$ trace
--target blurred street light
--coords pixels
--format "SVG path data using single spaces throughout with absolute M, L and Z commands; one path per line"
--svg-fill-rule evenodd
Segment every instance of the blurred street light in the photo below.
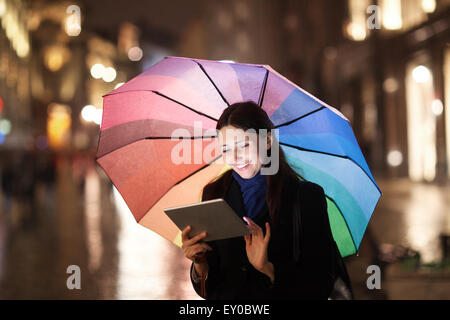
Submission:
M 402 28 L 402 17 L 401 4 L 401 0 L 381 0 L 380 4 L 381 4 L 382 19 L 382 23 L 385 28 L 389 30 L 397 30 Z
M 115 80 L 117 74 L 115 69 L 111 67 L 106 67 L 108 68 L 105 68 L 102 79 L 106 82 L 111 82 Z
M 4 16 L 4 15 L 6 12 L 6 1 L 4 0 L 0 0 L 0 17 Z
M 67 7 L 66 12 L 69 16 L 66 17 L 65 24 L 65 30 L 68 35 L 73 37 L 79 35 L 81 31 L 81 11 L 79 6 L 75 5 L 71 5 Z
M 10 134 L 11 130 L 11 122 L 7 119 L 0 119 L 0 134 L 3 134 L 5 136 L 9 134 Z
M 92 77 L 96 79 L 99 79 L 103 77 L 105 71 L 105 67 L 101 64 L 97 63 L 92 66 L 90 72 Z
M 443 112 L 444 107 L 442 101 L 439 99 L 435 99 L 432 101 L 431 108 L 432 106 L 432 111 L 435 116 L 440 116 Z
M 422 6 L 423 10 L 427 13 L 433 13 L 435 11 L 436 7 L 436 1 L 434 0 L 422 0 Z
M 61 69 L 62 66 L 69 60 L 70 56 L 70 52 L 66 47 L 59 45 L 51 45 L 53 46 L 48 46 L 45 50 L 44 54 L 44 58 L 45 66 L 51 71 L 55 72 Z
M 399 86 L 398 87 L 398 83 L 396 79 L 392 77 L 388 77 L 383 83 L 383 88 L 385 92 L 389 93 L 393 93 L 397 91 Z
M 399 166 L 403 162 L 403 158 L 402 153 L 398 150 L 393 150 L 389 152 L 387 156 L 387 161 L 390 166 L 395 167 Z
M 98 109 L 94 106 L 90 105 L 86 105 L 81 111 L 81 115 L 84 121 L 89 122 L 87 123 L 92 122 L 98 125 L 102 124 L 101 123 L 102 117 L 102 109 Z
M 431 77 L 431 73 L 429 69 L 426 67 L 422 65 L 418 65 L 420 66 L 415 67 L 412 72 L 413 78 L 416 82 L 420 83 L 424 83 L 428 81 Z
M 87 105 L 82 109 L 81 114 L 82 118 L 87 122 L 92 122 L 95 116 L 95 107 L 91 105 Z
M 366 31 L 365 24 L 358 24 L 350 22 L 347 26 L 347 32 L 353 40 L 357 41 L 361 41 L 365 40 L 366 36 Z
M 27 28 L 27 24 L 25 15 L 20 14 L 20 8 L 18 7 L 16 2 L 8 2 L 8 5 L 4 0 L 0 0 L 0 12 L 1 22 L 2 26 L 5 31 L 7 37 L 11 43 L 12 47 L 20 58 L 24 58 L 28 55 L 30 48 L 29 40 L 29 36 Z
M 96 109 L 94 115 L 93 122 L 98 125 L 101 125 L 102 117 L 102 109 Z
M 348 23 L 346 27 L 346 32 L 349 38 L 355 41 L 361 41 L 365 40 L 367 36 L 366 21 L 366 10 L 370 3 L 368 0 L 349 0 L 348 7 L 349 5 L 349 17 L 350 21 Z
M 71 116 L 70 117 L 71 110 L 69 106 L 61 104 L 55 103 L 51 103 L 48 108 L 47 131 L 48 140 L 50 145 L 54 148 L 59 149 L 67 146 L 70 140 Z
M 128 58 L 132 61 L 138 61 L 142 59 L 143 55 L 143 51 L 140 47 L 136 46 L 131 48 L 130 48 L 128 52 Z

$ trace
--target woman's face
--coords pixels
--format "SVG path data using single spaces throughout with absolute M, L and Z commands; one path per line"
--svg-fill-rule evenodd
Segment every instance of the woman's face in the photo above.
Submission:
M 250 132 L 246 132 L 242 129 L 231 126 L 225 126 L 219 130 L 219 141 L 222 152 L 223 159 L 225 163 L 231 166 L 233 170 L 237 172 L 242 178 L 248 179 L 256 175 L 261 170 L 262 162 L 259 156 L 258 141 L 258 131 Z M 264 144 L 265 149 L 263 155 L 267 153 L 267 148 L 270 148 L 270 133 L 268 131 L 267 144 Z

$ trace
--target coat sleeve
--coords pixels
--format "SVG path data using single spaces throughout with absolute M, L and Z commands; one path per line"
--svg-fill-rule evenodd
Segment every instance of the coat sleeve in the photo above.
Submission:
M 208 264 L 208 272 L 207 277 L 205 281 L 205 287 L 206 297 L 202 297 L 206 299 L 209 297 L 215 296 L 214 290 L 216 290 L 217 286 L 220 281 L 219 276 L 219 267 L 220 263 L 219 260 L 219 256 L 217 253 L 217 248 L 213 240 L 212 242 L 207 242 L 212 248 L 214 250 L 206 252 L 206 257 Z M 196 291 L 199 296 L 201 296 L 201 281 L 195 282 L 192 277 L 192 273 L 194 266 L 193 261 L 191 265 L 190 274 L 191 282 L 195 291 Z
M 286 299 L 327 299 L 333 284 L 332 271 L 333 273 L 332 249 L 331 242 L 332 236 L 328 218 L 326 199 L 323 188 L 316 184 L 311 183 L 310 193 L 300 199 L 309 203 L 302 205 L 301 220 L 301 231 L 300 242 L 301 254 L 298 262 L 291 261 L 273 261 L 275 277 L 274 284 L 274 289 L 276 296 Z
M 215 292 L 217 287 L 220 280 L 219 273 L 220 259 L 215 241 L 210 241 L 206 243 L 211 246 L 212 250 L 206 252 L 206 258 L 208 265 L 208 270 L 207 277 L 205 281 L 205 289 L 206 295 L 205 299 L 216 296 Z M 190 274 L 191 282 L 195 291 L 196 291 L 199 296 L 201 296 L 201 281 L 195 282 L 192 276 L 194 265 L 192 261 L 191 265 Z M 206 200 L 203 194 L 202 196 L 202 201 Z

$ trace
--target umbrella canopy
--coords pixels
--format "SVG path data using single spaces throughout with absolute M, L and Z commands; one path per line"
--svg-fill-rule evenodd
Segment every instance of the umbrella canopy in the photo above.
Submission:
M 96 162 L 102 167 L 124 199 L 138 223 L 152 230 L 177 245 L 181 247 L 181 230 L 164 214 L 164 208 L 189 204 L 201 201 L 201 194 L 204 186 L 231 168 L 221 161 L 221 152 L 210 133 L 224 109 L 233 103 L 251 100 L 260 105 L 266 112 L 278 130 L 277 139 L 290 165 L 303 179 L 319 184 L 325 190 L 332 233 L 342 256 L 347 256 L 357 251 L 370 218 L 381 195 L 357 142 L 348 120 L 339 111 L 316 98 L 266 65 L 231 63 L 180 57 L 166 57 L 123 85 L 104 96 L 103 115 Z M 180 142 L 183 150 L 190 150 L 189 164 L 173 162 L 175 152 L 179 152 Z M 208 153 L 203 152 L 212 145 L 214 149 Z M 186 137 L 179 141 L 171 137 Z

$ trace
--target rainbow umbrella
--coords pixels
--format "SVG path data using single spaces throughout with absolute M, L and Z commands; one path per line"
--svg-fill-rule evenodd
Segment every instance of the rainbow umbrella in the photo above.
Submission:
M 96 159 L 122 196 L 139 224 L 152 230 L 177 245 L 181 247 L 181 230 L 164 214 L 164 208 L 189 204 L 201 201 L 201 193 L 204 186 L 231 168 L 223 163 L 214 135 L 216 123 L 223 110 L 233 103 L 251 100 L 259 104 L 267 113 L 278 130 L 277 137 L 289 163 L 303 179 L 316 183 L 323 187 L 327 200 L 329 218 L 333 235 L 342 256 L 347 256 L 357 252 L 367 225 L 381 195 L 357 142 L 349 122 L 339 111 L 316 98 L 281 75 L 267 65 L 232 63 L 180 57 L 166 57 L 142 73 L 103 97 L 103 115 Z M 210 148 L 210 152 L 204 152 L 205 148 Z

